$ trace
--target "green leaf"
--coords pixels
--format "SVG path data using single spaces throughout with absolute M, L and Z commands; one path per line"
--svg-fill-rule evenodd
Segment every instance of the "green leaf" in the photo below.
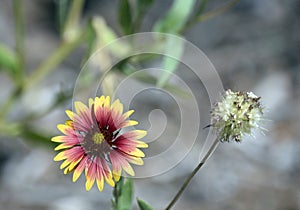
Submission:
M 71 4 L 71 1 L 69 0 L 58 0 L 53 2 L 57 3 L 56 4 L 56 8 L 57 20 L 60 33 L 62 33 L 69 13 L 69 9 Z
M 29 126 L 24 126 L 22 129 L 21 137 L 25 139 L 28 143 L 33 144 L 37 146 L 41 146 L 54 147 L 58 145 L 57 143 L 51 141 L 51 137 L 54 135 L 51 136 L 48 132 L 48 134 L 45 134 L 46 131 L 38 131 Z
M 92 18 L 91 23 L 94 30 L 96 36 L 95 39 L 94 50 L 97 50 L 110 43 L 117 39 L 118 37 L 117 33 L 110 27 L 107 25 L 105 19 L 101 17 L 97 16 L 96 16 Z M 124 42 L 120 43 L 119 41 L 117 44 L 108 45 L 109 51 L 111 54 L 117 57 L 122 57 L 125 55 L 127 55 L 130 49 L 130 45 Z
M 135 31 L 139 31 L 137 30 L 140 28 L 140 24 L 141 25 L 145 15 L 150 6 L 152 5 L 154 1 L 152 0 L 137 0 L 136 2 L 136 6 L 137 12 L 134 22 Z
M 153 77 L 155 76 L 149 74 L 146 72 L 140 72 L 136 74 L 133 74 L 133 73 L 138 71 L 138 69 L 128 63 L 124 63 L 120 65 L 118 69 L 119 70 L 127 76 L 130 75 L 135 79 L 144 83 L 153 85 L 157 85 L 157 77 Z M 162 88 L 171 93 L 180 97 L 184 99 L 187 99 L 191 97 L 191 94 L 185 90 L 181 87 L 177 86 L 173 84 L 165 84 Z
M 117 184 L 113 193 L 115 198 L 112 202 L 114 210 L 130 210 L 132 209 L 133 191 L 133 184 L 131 179 L 127 179 L 121 178 L 119 182 Z
M 118 16 L 120 27 L 121 25 L 122 30 L 125 35 L 132 34 L 133 32 L 133 26 L 132 13 L 129 2 L 128 0 L 120 0 L 119 6 L 119 10 L 118 12 L 119 18 Z
M 175 0 L 170 9 L 167 13 L 166 16 L 157 22 L 154 27 L 154 31 L 160 32 L 171 33 L 175 33 L 175 34 L 181 31 L 187 21 L 190 14 L 191 13 L 196 1 L 194 0 Z
M 147 10 L 152 4 L 155 1 L 151 0 L 138 0 L 137 3 L 137 13 L 138 13 L 137 17 L 139 17 L 144 14 Z
M 132 209 L 133 191 L 133 184 L 131 179 L 125 179 L 122 188 L 121 196 L 119 197 L 118 204 L 118 210 L 130 210 Z
M 196 15 L 197 16 L 203 15 L 201 14 L 203 13 L 208 1 L 209 0 L 202 0 L 197 10 Z
M 141 210 L 153 210 L 153 209 L 149 204 L 142 200 L 138 199 L 137 198 L 138 205 L 140 209 Z
M 82 59 L 82 64 L 84 64 L 90 57 L 94 51 L 96 40 L 97 39 L 96 32 L 93 26 L 93 19 L 91 19 L 88 21 L 87 28 L 87 38 L 86 36 L 87 48 L 86 53 L 83 60 Z
M 169 38 L 165 41 L 167 41 L 166 48 L 166 53 L 167 55 L 171 55 L 173 57 L 165 56 L 164 55 L 163 62 L 163 66 L 164 72 L 157 82 L 157 86 L 160 87 L 164 87 L 167 82 L 169 78 L 172 74 L 177 68 L 179 64 L 179 62 L 184 50 L 184 41 L 180 39 L 169 36 Z
M 16 70 L 18 66 L 18 62 L 16 57 L 14 53 L 8 48 L 7 47 L 0 44 L 0 68 L 4 68 L 2 69 L 5 70 L 9 73 L 13 75 L 16 73 Z

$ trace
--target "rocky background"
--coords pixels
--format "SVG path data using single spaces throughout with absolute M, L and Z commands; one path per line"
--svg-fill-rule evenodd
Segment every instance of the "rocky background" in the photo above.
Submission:
M 269 130 L 263 135 L 259 132 L 255 134 L 256 138 L 246 138 L 241 144 L 225 143 L 220 145 L 206 165 L 191 183 L 174 209 L 229 210 L 253 209 L 292 210 L 300 209 L 300 131 L 300 58 L 300 2 L 296 0 L 283 1 L 277 0 L 242 0 L 238 5 L 221 15 L 190 28 L 184 33 L 184 37 L 205 52 L 216 68 L 223 82 L 225 88 L 236 90 L 250 90 L 261 96 L 266 108 L 265 117 L 269 119 L 264 126 Z M 19 139 L 0 137 L 0 210 L 40 209 L 59 210 L 79 210 L 110 209 L 111 190 L 107 185 L 101 194 L 94 188 L 89 192 L 85 192 L 83 176 L 76 184 L 72 183 L 70 175 L 65 176 L 59 168 L 59 163 L 52 162 L 55 152 L 49 147 L 39 146 Z M 25 0 L 26 46 L 26 63 L 29 70 L 35 67 L 57 47 L 60 40 L 54 20 L 54 1 L 48 0 Z M 190 154 L 176 167 L 163 175 L 135 180 L 135 195 L 149 202 L 157 209 L 163 209 L 174 195 L 186 176 L 197 163 L 201 144 L 196 144 Z M 11 117 L 16 119 L 24 113 L 45 108 L 62 87 L 72 87 L 79 71 L 80 61 L 83 49 L 77 49 L 39 87 L 23 96 Z M 101 15 L 106 19 L 107 24 L 119 32 L 116 14 L 117 1 L 101 0 L 88 0 L 85 5 L 84 16 Z M 12 1 L 2 0 L 0 7 L 0 41 L 14 48 L 14 32 L 12 10 Z M 45 117 L 33 122 L 37 129 L 46 127 L 49 132 L 57 133 L 55 126 L 66 119 L 64 112 L 67 107 L 59 107 Z M 155 20 L 162 16 L 172 1 L 156 1 L 146 17 L 141 31 L 150 31 Z M 12 90 L 11 82 L 5 73 L 0 72 L 0 100 L 6 98 Z M 190 73 L 177 72 L 194 88 L 201 87 Z M 179 122 L 175 121 L 168 121 L 169 131 L 165 138 L 172 139 L 172 128 L 175 133 Z M 204 113 L 203 126 L 208 120 L 209 110 L 206 104 L 200 112 Z M 156 104 L 168 103 L 168 99 L 161 99 L 156 96 L 149 100 Z M 224 2 L 219 0 L 211 0 L 207 9 L 214 8 Z M 199 133 L 199 143 L 208 132 L 204 130 Z M 199 102 L 206 92 L 199 89 Z M 146 119 L 140 125 L 150 126 Z

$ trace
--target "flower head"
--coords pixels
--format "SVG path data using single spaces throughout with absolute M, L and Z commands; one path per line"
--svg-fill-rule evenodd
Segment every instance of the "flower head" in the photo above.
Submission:
M 216 129 L 218 134 L 221 141 L 228 141 L 233 140 L 237 142 L 240 142 L 244 134 L 251 134 L 252 128 L 260 128 L 259 123 L 262 119 L 263 112 L 263 108 L 260 102 L 260 98 L 251 92 L 234 92 L 230 90 L 227 90 L 224 95 L 222 100 L 215 105 L 212 111 L 212 126 Z
M 59 161 L 64 160 L 60 168 L 63 169 L 65 174 L 73 172 L 73 181 L 75 182 L 84 170 L 86 178 L 86 190 L 90 190 L 96 181 L 99 190 L 102 191 L 104 186 L 104 180 L 112 187 L 119 180 L 123 170 L 133 177 L 135 173 L 130 164 L 143 165 L 143 161 L 144 153 L 139 148 L 147 148 L 147 144 L 139 140 L 146 135 L 146 131 L 142 130 L 132 130 L 124 133 L 120 132 L 122 128 L 138 124 L 138 122 L 133 120 L 128 120 L 128 117 L 134 112 L 131 110 L 123 113 L 123 106 L 118 99 L 110 105 L 110 97 L 101 96 L 94 99 L 89 99 L 89 107 L 80 102 L 74 102 L 76 114 L 68 109 L 66 113 L 70 119 L 64 124 L 59 124 L 57 127 L 64 135 L 53 137 L 52 141 L 60 143 L 54 150 L 63 150 L 55 156 L 54 160 Z

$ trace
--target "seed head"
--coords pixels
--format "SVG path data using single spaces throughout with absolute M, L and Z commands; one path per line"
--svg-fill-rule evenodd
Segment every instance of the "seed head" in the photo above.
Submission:
M 246 134 L 250 135 L 253 129 L 260 128 L 259 124 L 262 119 L 263 112 L 263 108 L 260 102 L 260 98 L 251 92 L 244 92 L 240 91 L 238 92 L 234 92 L 229 89 L 225 93 L 221 101 L 216 103 L 211 113 L 212 117 L 212 125 L 216 131 L 221 141 L 228 141 L 233 140 L 237 142 L 240 142 L 243 136 Z

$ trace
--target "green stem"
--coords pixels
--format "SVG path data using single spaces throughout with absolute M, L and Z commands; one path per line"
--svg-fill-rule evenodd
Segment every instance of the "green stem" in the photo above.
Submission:
M 0 136 L 11 137 L 15 137 L 20 135 L 21 131 L 21 125 L 18 123 L 14 123 L 8 122 L 10 123 L 6 122 L 0 121 Z
M 81 35 L 80 35 L 75 39 L 69 42 L 64 42 L 59 46 L 55 52 L 50 55 L 48 59 L 47 59 L 42 63 L 38 67 L 36 70 L 34 70 L 27 80 L 25 87 L 26 88 L 32 87 L 34 85 L 52 71 L 56 69 L 54 68 L 61 63 L 85 38 L 86 32 L 86 30 L 84 30 Z
M 84 0 L 76 0 L 72 3 L 68 17 L 66 21 L 66 24 L 63 31 L 64 37 L 67 40 L 72 40 L 79 32 L 78 27 L 79 29 L 79 23 Z
M 9 111 L 13 104 L 20 94 L 20 91 L 33 87 L 36 84 L 47 75 L 52 71 L 54 71 L 56 66 L 60 64 L 72 51 L 75 48 L 85 39 L 87 30 L 84 30 L 81 35 L 72 41 L 68 42 L 64 42 L 57 48 L 55 52 L 50 55 L 48 59 L 47 59 L 39 65 L 37 69 L 33 71 L 31 75 L 27 78 L 27 80 L 24 84 L 23 89 L 20 89 L 20 87 L 17 87 L 15 91 L 12 92 L 12 93 L 1 108 L 0 111 L 0 118 L 3 118 Z
M 237 4 L 240 0 L 231 0 L 231 1 L 224 5 L 216 9 L 200 15 L 194 19 L 188 22 L 185 27 L 184 27 L 182 31 L 184 31 L 192 26 L 197 23 L 206 21 L 207 20 L 217 16 L 230 9 Z
M 14 103 L 15 100 L 19 97 L 21 90 L 18 86 L 17 88 L 15 88 L 11 94 L 7 99 L 2 106 L 0 110 L 0 120 L 3 120 L 4 119 L 6 114 L 7 114 Z
M 25 66 L 25 60 L 24 41 L 24 26 L 23 7 L 23 0 L 13 0 L 13 10 L 15 25 L 15 39 L 16 49 L 16 53 L 18 60 L 18 65 L 16 77 L 16 81 L 19 86 L 23 86 L 23 81 Z
M 237 4 L 240 0 L 233 0 L 223 6 L 218 8 L 217 9 L 206 13 L 200 16 L 199 17 L 197 20 L 198 22 L 202 22 L 209 19 L 219 15 L 226 11 L 230 9 Z
M 200 6 L 199 4 L 198 13 L 200 16 L 203 12 L 207 4 L 208 0 L 202 0 Z
M 192 179 L 200 169 L 205 163 L 212 153 L 216 148 L 219 142 L 219 140 L 217 137 L 214 142 L 211 146 L 207 153 L 206 154 L 197 166 L 192 172 L 189 176 L 185 181 L 181 187 L 180 189 L 172 200 L 166 208 L 165 210 L 170 210 L 174 205 L 177 201 L 181 195 Z

